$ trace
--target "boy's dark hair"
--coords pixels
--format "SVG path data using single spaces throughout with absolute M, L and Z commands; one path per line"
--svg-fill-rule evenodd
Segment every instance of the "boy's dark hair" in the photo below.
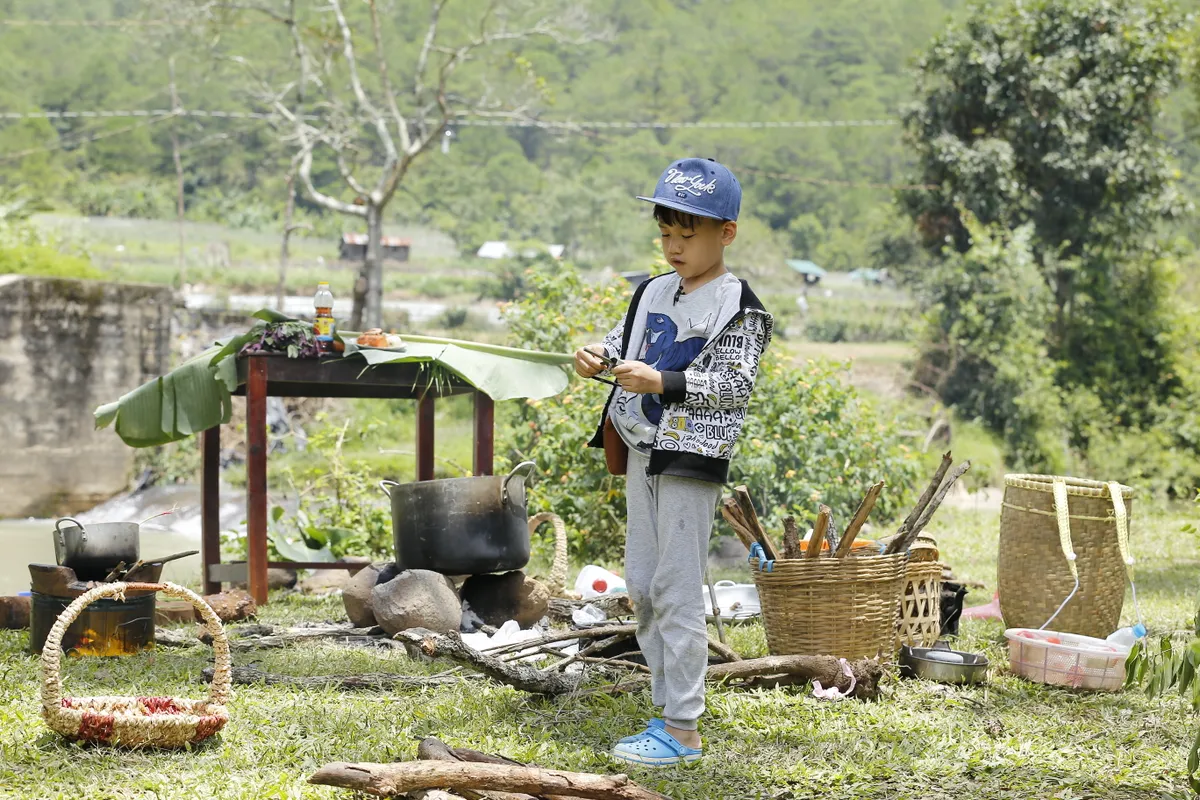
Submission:
M 694 230 L 706 221 L 723 222 L 722 220 L 717 220 L 688 213 L 656 204 L 653 211 L 653 217 L 660 225 L 677 226 L 690 230 Z

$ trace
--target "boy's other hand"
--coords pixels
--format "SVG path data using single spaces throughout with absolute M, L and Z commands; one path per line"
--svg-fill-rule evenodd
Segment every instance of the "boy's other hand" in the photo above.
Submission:
M 639 394 L 661 394 L 663 390 L 663 383 L 661 373 L 643 362 L 637 361 L 626 361 L 613 369 L 612 373 L 620 386 L 628 391 Z
M 604 364 L 595 354 L 604 352 L 602 345 L 588 345 L 578 349 L 575 353 L 574 360 L 575 371 L 581 377 L 590 379 L 604 370 Z

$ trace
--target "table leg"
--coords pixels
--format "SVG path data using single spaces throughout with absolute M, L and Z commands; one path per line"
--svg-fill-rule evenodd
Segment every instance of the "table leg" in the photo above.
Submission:
M 418 400 L 417 427 L 417 463 L 416 476 L 418 481 L 434 480 L 434 398 L 432 394 L 426 393 Z
M 202 470 L 201 481 L 202 503 L 202 584 L 205 595 L 221 591 L 221 582 L 209 580 L 209 567 L 220 562 L 220 520 L 219 516 L 220 502 L 219 491 L 220 469 L 220 424 L 202 432 Z
M 473 474 L 479 476 L 493 475 L 494 470 L 494 402 L 488 395 L 481 391 L 476 391 L 474 395 L 474 421 Z
M 268 598 L 267 567 L 268 556 L 267 537 L 267 488 L 266 473 L 267 451 L 266 409 L 267 389 L 267 365 L 265 357 L 250 357 L 248 361 L 246 389 L 247 439 L 247 516 L 248 562 L 250 592 L 257 604 L 265 604 Z

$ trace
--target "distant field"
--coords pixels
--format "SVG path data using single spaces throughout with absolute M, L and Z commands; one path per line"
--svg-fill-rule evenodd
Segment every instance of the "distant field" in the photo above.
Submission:
M 851 362 L 849 379 L 855 386 L 883 397 L 894 398 L 903 394 L 912 362 L 916 355 L 915 345 L 905 342 L 889 342 L 837 343 L 798 341 L 780 343 L 797 362 L 807 359 L 826 359 Z
M 178 227 L 174 221 L 94 217 L 90 218 L 43 215 L 34 218 L 37 224 L 86 249 L 95 264 L 119 280 L 163 284 L 174 284 L 178 278 Z M 274 292 L 278 279 L 280 236 L 277 232 L 230 228 L 219 224 L 186 222 L 184 228 L 186 283 L 196 291 L 207 291 L 216 294 Z M 452 240 L 438 231 L 415 226 L 391 226 L 386 234 L 407 237 L 414 241 L 410 262 L 385 262 L 385 291 L 392 299 L 428 297 L 467 300 L 478 296 L 481 282 L 489 277 L 492 262 L 460 256 Z M 302 232 L 292 236 L 286 285 L 288 293 L 310 293 L 318 280 L 328 280 L 335 293 L 351 291 L 357 265 L 337 260 L 338 241 L 330 237 L 306 237 Z

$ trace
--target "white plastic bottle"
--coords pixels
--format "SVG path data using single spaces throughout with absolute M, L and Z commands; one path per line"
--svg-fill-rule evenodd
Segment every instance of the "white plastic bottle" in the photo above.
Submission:
M 1118 630 L 1106 637 L 1106 641 L 1126 649 L 1131 649 L 1136 642 L 1146 636 L 1146 628 L 1139 623 L 1133 626 L 1122 628 Z

